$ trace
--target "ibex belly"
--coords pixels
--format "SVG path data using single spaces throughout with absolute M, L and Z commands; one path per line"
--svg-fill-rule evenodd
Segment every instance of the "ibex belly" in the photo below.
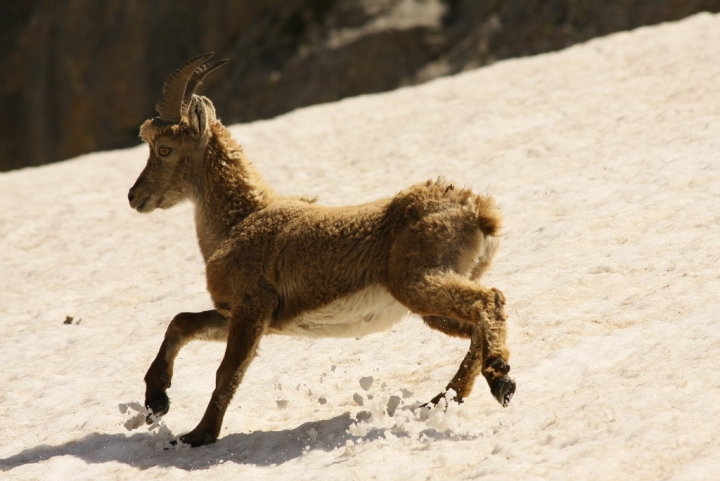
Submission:
M 408 313 L 408 309 L 399 303 L 383 288 L 378 286 L 366 288 L 356 293 L 337 300 L 319 309 L 302 313 L 284 326 L 281 331 L 273 331 L 279 334 L 309 337 L 331 337 L 342 338 L 361 337 L 369 334 L 386 330 L 398 322 Z

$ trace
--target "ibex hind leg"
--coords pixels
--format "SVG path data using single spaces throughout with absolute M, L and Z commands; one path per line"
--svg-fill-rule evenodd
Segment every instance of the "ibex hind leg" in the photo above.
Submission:
M 510 369 L 508 362 L 509 352 L 506 346 L 506 326 L 504 308 L 505 300 L 503 294 L 497 289 L 485 287 L 472 280 L 453 272 L 427 274 L 418 282 L 403 283 L 412 287 L 402 289 L 395 296 L 414 312 L 422 315 L 429 326 L 451 335 L 471 338 L 470 348 L 457 373 L 446 388 L 456 390 L 456 400 L 461 400 L 469 394 L 476 376 L 481 372 L 486 379 L 492 394 L 503 406 L 507 406 L 515 391 L 515 382 L 507 376 Z M 441 393 L 430 402 L 436 403 L 445 393 Z
M 226 342 L 228 334 L 228 320 L 215 310 L 196 313 L 183 313 L 176 315 L 167 328 L 164 340 L 156 357 L 152 363 L 145 377 L 146 386 L 145 405 L 156 416 L 161 416 L 169 412 L 169 399 L 166 393 L 171 384 L 173 374 L 174 362 L 181 348 L 189 342 L 196 339 Z M 151 423 L 150 415 L 146 422 Z
M 482 368 L 482 334 L 479 329 L 469 324 L 461 323 L 453 319 L 443 318 L 435 316 L 424 316 L 423 319 L 428 326 L 450 336 L 471 339 L 470 347 L 457 372 L 442 392 L 437 395 L 425 405 L 436 405 L 441 399 L 445 397 L 448 391 L 453 390 L 455 394 L 453 400 L 460 403 L 470 394 L 476 378 Z

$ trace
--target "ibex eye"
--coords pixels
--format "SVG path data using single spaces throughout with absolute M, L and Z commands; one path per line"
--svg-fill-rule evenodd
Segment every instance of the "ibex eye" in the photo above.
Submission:
M 160 147 L 158 151 L 161 156 L 168 156 L 171 151 L 171 149 L 167 147 Z

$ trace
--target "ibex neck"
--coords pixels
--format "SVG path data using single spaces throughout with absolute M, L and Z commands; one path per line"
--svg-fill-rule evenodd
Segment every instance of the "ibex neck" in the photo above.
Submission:
M 214 130 L 213 135 L 208 144 L 205 158 L 195 176 L 199 183 L 195 199 L 195 215 L 197 235 L 203 257 L 206 262 L 224 240 L 228 238 L 231 229 L 252 213 L 269 205 L 275 196 L 251 164 L 245 157 L 240 146 L 235 142 L 224 127 Z

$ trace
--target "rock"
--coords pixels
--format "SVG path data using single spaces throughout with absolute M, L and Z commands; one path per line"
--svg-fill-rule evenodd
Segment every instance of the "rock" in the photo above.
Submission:
M 491 63 L 501 59 L 559 49 L 607 33 L 680 18 L 701 10 L 720 11 L 720 0 L 610 0 L 602 3 L 589 0 L 508 0 L 500 2 L 470 0 L 292 0 L 261 2 L 229 0 L 215 2 L 158 0 L 136 1 L 131 0 L 91 1 L 14 0 L 0 6 L 0 171 L 42 164 L 97 150 L 125 147 L 138 144 L 138 125 L 151 116 L 165 78 L 187 58 L 209 50 L 232 60 L 221 73 L 210 77 L 199 91 L 211 97 L 226 124 L 272 117 L 296 108 L 362 94 L 384 91 Z

